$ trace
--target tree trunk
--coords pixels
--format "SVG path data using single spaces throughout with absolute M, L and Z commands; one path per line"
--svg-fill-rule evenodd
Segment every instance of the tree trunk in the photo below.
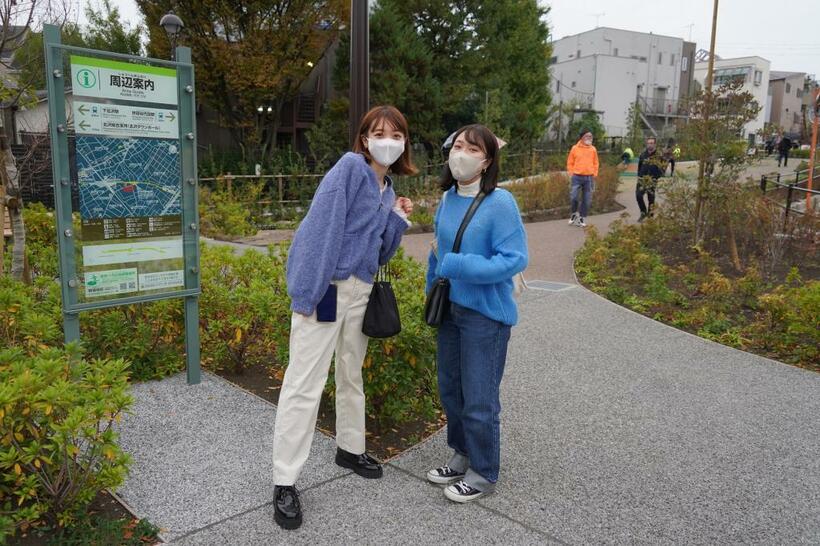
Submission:
M 8 208 L 12 231 L 13 243 L 11 273 L 13 279 L 29 282 L 25 264 L 25 226 L 22 214 L 22 200 L 20 194 L 19 175 L 11 149 L 9 148 L 0 153 L 0 171 L 6 191 L 6 207 Z
M 734 267 L 737 272 L 742 272 L 742 267 L 739 256 L 734 229 L 731 219 L 731 214 L 727 218 L 728 240 L 731 260 Z

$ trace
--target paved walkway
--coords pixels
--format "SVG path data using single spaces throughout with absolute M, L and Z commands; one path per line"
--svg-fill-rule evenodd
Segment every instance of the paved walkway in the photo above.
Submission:
M 715 344 L 666 326 L 615 305 L 575 284 L 558 292 L 527 290 L 521 302 L 521 323 L 514 329 L 502 391 L 502 471 L 497 493 L 466 506 L 444 500 L 441 490 L 423 480 L 427 469 L 445 462 L 449 454 L 443 432 L 388 462 L 383 480 L 364 480 L 333 464 L 334 441 L 316 432 L 312 454 L 300 480 L 306 522 L 298 531 L 284 532 L 273 523 L 271 469 L 272 431 L 276 409 L 271 404 L 207 373 L 199 386 L 186 387 L 183 375 L 134 386 L 137 405 L 121 426 L 121 443 L 135 458 L 130 477 L 118 493 L 136 512 L 163 528 L 162 537 L 176 544 L 201 545 L 312 544 L 622 544 L 725 543 L 820 544 L 820 375 Z M 581 240 L 580 230 L 560 221 L 527 225 L 534 260 L 527 278 L 571 282 L 571 254 Z M 411 255 L 423 248 L 430 235 L 408 237 L 405 243 Z M 604 228 L 616 214 L 591 219 Z

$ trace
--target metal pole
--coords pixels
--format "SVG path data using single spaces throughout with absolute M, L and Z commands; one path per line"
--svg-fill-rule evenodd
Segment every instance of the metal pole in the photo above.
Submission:
M 78 302 L 78 289 L 80 285 L 76 275 L 74 235 L 73 231 L 69 159 L 65 106 L 65 82 L 66 76 L 63 72 L 63 51 L 55 47 L 49 47 L 61 43 L 59 27 L 52 25 L 43 25 L 44 50 L 46 61 L 46 79 L 49 101 L 49 126 L 52 158 L 58 246 L 63 314 L 64 336 L 65 342 L 80 341 L 80 326 L 78 313 L 66 311 Z
M 559 112 L 558 123 L 558 144 L 559 152 L 562 151 L 563 145 L 563 133 L 562 135 L 563 130 L 562 126 L 563 110 L 563 102 L 561 99 L 559 102 L 559 109 L 558 114 Z
M 809 162 L 806 201 L 806 210 L 807 214 L 813 211 L 812 204 L 812 192 L 814 169 L 816 155 L 816 151 L 818 136 L 818 127 L 820 115 L 820 87 L 815 87 L 813 94 L 813 98 L 814 118 L 813 123 Z
M 349 138 L 351 147 L 356 140 L 359 123 L 369 107 L 369 27 L 368 0 L 351 0 L 351 40 L 350 63 L 350 98 L 349 121 Z
M 188 153 L 182 154 L 181 172 L 182 180 L 182 214 L 183 240 L 185 263 L 185 288 L 199 290 L 200 284 L 198 199 L 197 194 L 195 92 L 195 79 L 194 68 L 191 62 L 191 49 L 187 47 L 176 47 L 175 56 L 181 63 L 187 64 L 177 69 L 180 134 L 180 146 L 184 146 Z M 201 383 L 199 320 L 199 307 L 198 294 L 184 297 L 185 344 L 187 384 L 191 385 Z

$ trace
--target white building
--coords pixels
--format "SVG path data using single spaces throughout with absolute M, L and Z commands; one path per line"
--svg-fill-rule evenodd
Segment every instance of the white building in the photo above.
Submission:
M 744 82 L 740 92 L 749 91 L 761 107 L 757 118 L 746 124 L 743 136 L 752 143 L 757 142 L 757 133 L 762 130 L 769 116 L 768 112 L 769 104 L 768 97 L 770 70 L 770 62 L 763 58 L 755 56 L 727 59 L 715 59 L 714 64 L 713 88 L 734 80 L 738 80 Z M 705 83 L 708 66 L 707 61 L 696 63 L 694 77 L 702 87 Z
M 768 88 L 768 104 L 766 121 L 776 126 L 791 138 L 797 140 L 801 137 L 804 121 L 803 96 L 806 85 L 806 73 L 796 72 L 771 71 Z
M 657 135 L 672 132 L 676 119 L 684 115 L 680 101 L 689 96 L 692 90 L 695 45 L 680 38 L 603 27 L 563 38 L 554 42 L 551 69 L 554 102 L 577 101 L 598 112 L 608 136 L 625 136 L 628 130 L 628 109 L 637 99 L 645 116 L 646 129 Z

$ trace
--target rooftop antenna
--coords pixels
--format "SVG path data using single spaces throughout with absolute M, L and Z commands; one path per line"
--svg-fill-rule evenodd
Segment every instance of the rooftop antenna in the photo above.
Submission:
M 598 13 L 588 14 L 588 15 L 596 18 L 596 21 L 595 28 L 599 27 L 599 18 L 606 15 L 605 11 L 600 13 Z

